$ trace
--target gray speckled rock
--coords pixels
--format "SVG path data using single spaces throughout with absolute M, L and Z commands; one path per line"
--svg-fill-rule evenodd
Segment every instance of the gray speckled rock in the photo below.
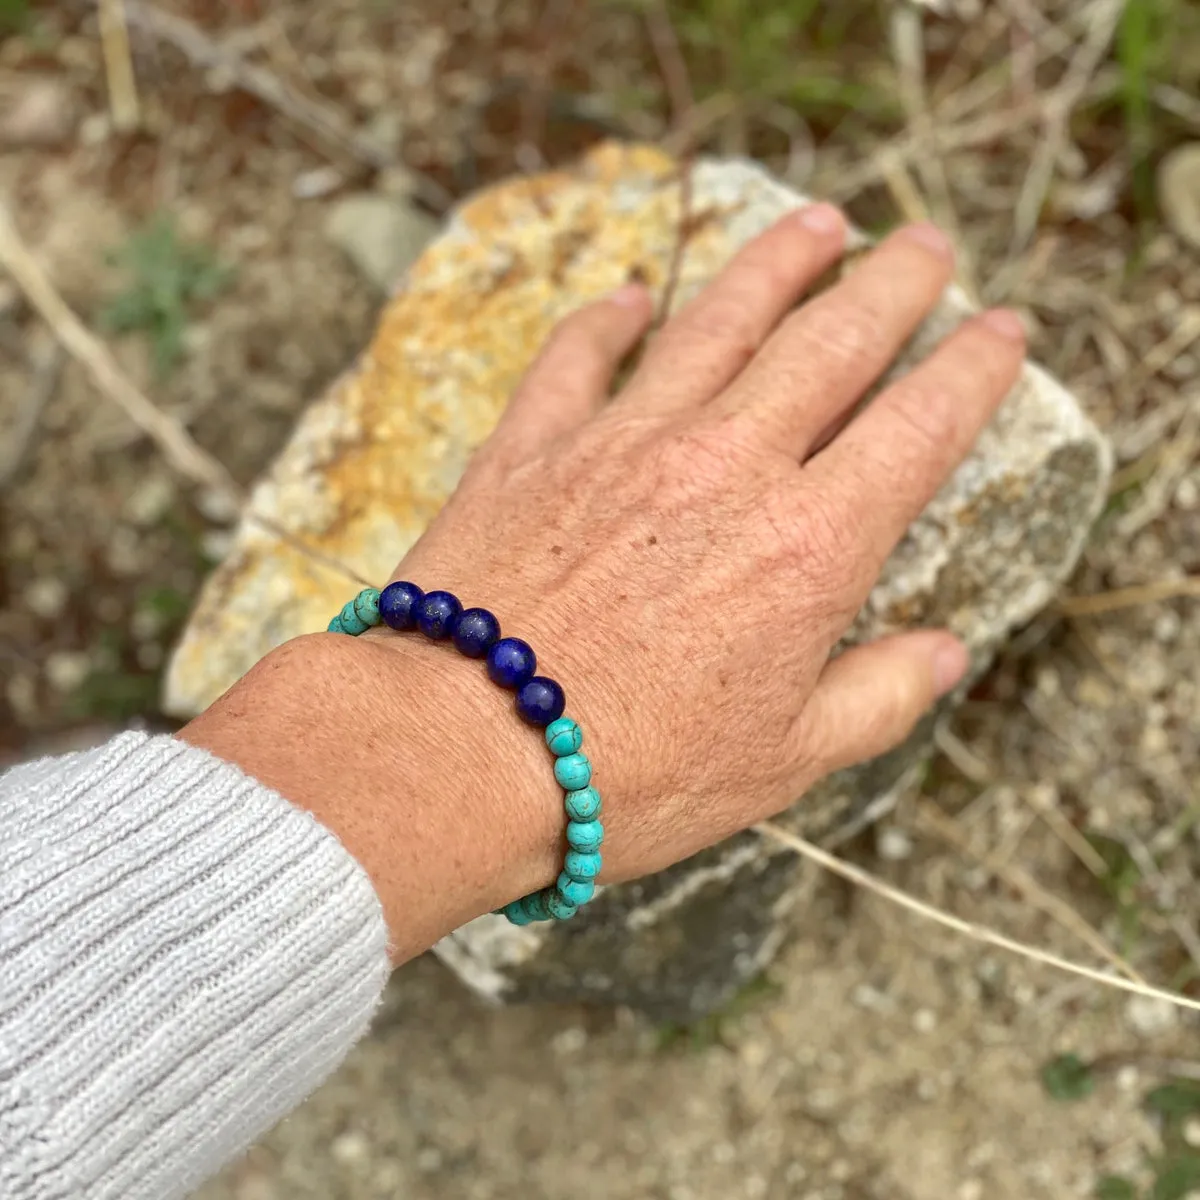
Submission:
M 290 444 L 257 490 L 230 557 L 210 580 L 170 667 L 166 702 L 177 713 L 195 712 L 276 643 L 322 626 L 344 599 L 346 579 L 266 532 L 252 517 L 258 512 L 367 578 L 383 579 L 453 489 L 470 451 L 486 436 L 517 379 L 558 316 L 621 283 L 632 271 L 661 287 L 678 225 L 677 166 L 654 150 L 606 146 L 574 169 L 501 185 L 465 205 L 413 268 L 383 315 L 377 336 L 359 366 L 308 411 Z M 1105 495 L 1110 466 L 1109 448 L 1069 394 L 1045 373 L 1030 365 L 991 429 L 897 550 L 851 633 L 856 640 L 919 624 L 946 624 L 966 639 L 981 670 L 1011 630 L 1044 607 L 1073 566 Z M 747 833 L 643 883 L 607 889 L 569 926 L 512 927 L 493 915 L 475 921 L 436 947 L 440 956 L 481 993 L 499 1000 L 574 999 L 630 1003 L 663 1018 L 689 1019 L 714 1009 L 766 963 L 784 936 L 804 877 L 797 859 Z M 747 161 L 702 161 L 693 173 L 695 224 L 683 265 L 678 301 L 695 292 L 741 244 L 785 212 L 808 202 Z M 830 779 L 799 802 L 784 820 L 809 837 L 830 841 L 845 837 L 891 807 L 927 752 L 928 727 L 893 755 Z M 902 372 L 959 322 L 968 306 L 952 292 L 897 367 Z

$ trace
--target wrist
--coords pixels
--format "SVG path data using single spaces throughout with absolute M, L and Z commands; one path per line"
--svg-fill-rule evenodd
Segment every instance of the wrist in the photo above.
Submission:
M 557 873 L 563 826 L 561 801 L 540 733 L 517 720 L 505 695 L 489 684 L 478 664 L 462 659 L 448 647 L 417 638 L 359 638 L 322 634 L 297 639 L 272 652 L 237 685 L 180 733 L 180 737 L 236 764 L 329 827 L 372 878 L 391 933 L 393 959 L 398 962 L 415 955 L 464 922 L 551 881 Z

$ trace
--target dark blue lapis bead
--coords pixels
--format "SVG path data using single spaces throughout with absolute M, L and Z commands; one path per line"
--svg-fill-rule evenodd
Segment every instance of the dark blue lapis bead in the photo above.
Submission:
M 515 690 L 529 682 L 536 670 L 536 657 L 531 647 L 520 638 L 507 637 L 499 640 L 489 650 L 487 658 L 487 668 L 489 676 L 498 685 Z
M 445 591 L 431 591 L 426 594 L 415 610 L 416 625 L 424 635 L 435 640 L 445 639 L 452 634 L 462 610 L 461 603 L 453 594 Z
M 561 716 L 565 708 L 565 697 L 563 689 L 554 680 L 544 677 L 533 677 L 517 691 L 516 705 L 519 715 L 529 724 L 544 728 Z
M 390 584 L 380 593 L 379 608 L 381 619 L 386 625 L 395 630 L 404 631 L 414 629 L 416 608 L 424 598 L 424 592 L 414 584 L 402 580 Z
M 453 632 L 453 642 L 458 651 L 470 658 L 483 658 L 500 638 L 500 625 L 498 619 L 488 610 L 481 608 L 473 608 L 464 611 L 459 617 Z

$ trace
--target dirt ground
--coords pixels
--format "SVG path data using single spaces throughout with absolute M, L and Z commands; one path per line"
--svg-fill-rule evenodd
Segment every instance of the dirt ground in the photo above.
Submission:
M 347 193 L 368 191 L 434 214 L 479 183 L 569 156 L 600 136 L 644 137 L 761 157 L 798 186 L 840 200 L 870 230 L 926 212 L 957 233 L 964 281 L 982 300 L 1018 305 L 1030 323 L 1034 356 L 1063 378 L 1116 445 L 1114 494 L 1065 603 L 1023 631 L 958 716 L 938 732 L 939 753 L 920 790 L 847 856 L 949 912 L 1093 965 L 1085 924 L 1150 981 L 1200 996 L 1196 822 L 1200 793 L 1200 186 L 1164 169 L 1200 137 L 1200 13 L 1185 0 L 899 5 L 690 0 L 669 9 L 692 76 L 685 111 L 654 4 L 467 0 L 126 3 L 136 84 L 137 126 L 123 132 L 119 35 L 102 39 L 92 3 L 0 3 L 0 197 L 37 262 L 128 374 L 245 484 L 270 460 L 300 410 L 365 344 L 381 297 L 327 232 L 329 212 Z M 1200 1068 L 1192 1016 L 1051 971 L 925 924 L 878 899 L 824 878 L 780 961 L 726 1013 L 691 1030 L 661 1029 L 626 1011 L 485 1010 L 430 958 L 398 974 L 374 1033 L 327 1086 L 200 1195 L 209 1200 L 395 1197 L 896 1200 L 1174 1199 L 1200 1191 Z M 87 377 L 0 269 L 0 760 L 85 741 L 133 721 L 167 727 L 157 708 L 158 672 L 201 578 L 225 546 L 230 514 L 180 476 Z

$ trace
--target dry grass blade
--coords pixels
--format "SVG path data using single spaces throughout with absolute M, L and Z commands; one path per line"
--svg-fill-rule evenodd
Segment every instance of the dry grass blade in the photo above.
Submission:
M 237 503 L 239 490 L 224 466 L 197 444 L 183 426 L 162 412 L 126 377 L 103 342 L 90 332 L 63 299 L 21 238 L 8 213 L 0 207 L 0 261 L 69 354 L 82 365 L 100 391 L 122 409 L 134 424 L 155 442 L 174 469 L 191 482 L 210 488 Z
M 1181 1008 L 1200 1012 L 1200 1002 L 1180 994 L 1111 975 L 1021 942 L 987 928 L 964 920 L 925 903 L 790 832 L 767 821 L 753 827 L 760 835 L 772 839 L 848 882 L 923 918 L 978 942 L 991 945 L 1023 958 L 1119 991 L 1161 1000 Z
M 1200 598 L 1200 576 L 1190 576 L 1179 579 L 1165 580 L 1084 596 L 1068 597 L 1060 600 L 1056 606 L 1059 612 L 1069 617 L 1092 616 L 1147 604 L 1182 598 Z
M 124 0 L 99 0 L 98 19 L 108 87 L 110 107 L 114 128 L 121 133 L 133 132 L 140 124 L 140 109 L 127 27 Z
M 243 506 L 245 498 L 236 482 L 223 465 L 199 445 L 181 424 L 161 411 L 123 372 L 106 346 L 82 322 L 62 298 L 39 263 L 25 245 L 6 211 L 0 206 L 0 264 L 6 268 L 39 315 L 46 321 L 62 348 L 83 366 L 100 392 L 119 407 L 162 452 L 169 465 L 184 478 L 211 491 L 232 514 Z M 269 518 L 247 512 L 245 519 L 255 522 L 306 557 L 367 587 L 369 581 L 328 555 L 310 546 Z
M 648 31 L 666 88 L 672 111 L 672 123 L 676 132 L 681 132 L 685 139 L 680 165 L 680 209 L 678 225 L 655 325 L 660 326 L 669 316 L 678 286 L 690 231 L 692 205 L 694 144 L 692 134 L 694 99 L 688 68 L 665 0 L 656 0 L 647 13 Z
M 11 429 L 7 444 L 0 448 L 0 489 L 5 488 L 19 473 L 35 440 L 43 411 L 54 394 L 66 356 L 60 344 L 52 342 L 47 350 L 37 356 L 33 364 L 32 378 L 21 403 L 17 418 Z
M 1033 156 L 1016 205 L 1012 238 L 1009 247 L 1010 262 L 1023 252 L 1033 238 L 1052 182 L 1056 164 L 1068 141 L 1070 117 L 1083 97 L 1114 36 L 1126 0 L 1094 0 L 1080 17 L 1086 21 L 1089 32 L 1073 57 L 1062 82 L 1048 98 L 1045 105 L 1045 129 Z
M 125 0 L 128 20 L 178 50 L 195 65 L 223 70 L 243 89 L 314 135 L 321 142 L 372 168 L 396 165 L 394 156 L 377 143 L 354 130 L 342 112 L 331 104 L 303 95 L 270 71 L 221 46 L 188 20 L 160 10 L 139 0 Z M 437 181 L 409 170 L 414 189 L 420 199 L 440 212 L 452 206 L 453 198 Z
M 1076 936 L 1128 979 L 1146 985 L 1145 980 L 1135 968 L 1113 950 L 1090 924 L 1066 902 L 1046 890 L 1021 868 L 1011 863 L 993 864 L 977 853 L 954 821 L 929 802 L 922 802 L 918 808 L 922 820 L 944 840 L 1008 883 L 1030 903 Z

